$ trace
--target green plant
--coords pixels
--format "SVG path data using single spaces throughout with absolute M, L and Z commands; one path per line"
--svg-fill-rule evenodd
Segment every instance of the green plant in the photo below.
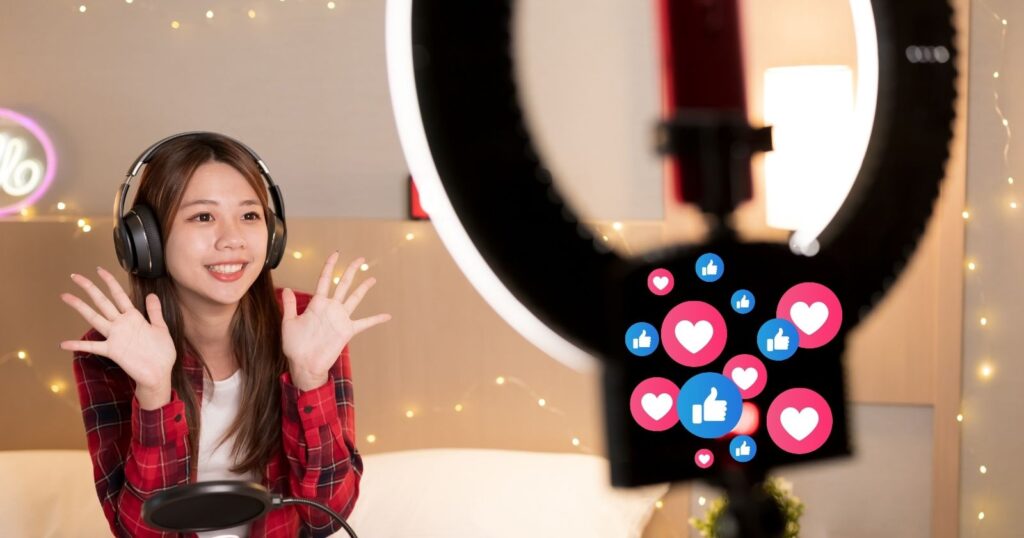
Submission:
M 792 494 L 792 484 L 779 477 L 769 477 L 763 484 L 764 491 L 777 502 L 786 523 L 783 538 L 797 538 L 800 530 L 799 520 L 804 510 L 804 505 L 797 497 Z M 693 516 L 689 520 L 690 525 L 700 532 L 702 537 L 711 538 L 719 538 L 718 529 L 719 520 L 725 512 L 728 506 L 728 499 L 723 497 L 713 500 L 701 520 Z

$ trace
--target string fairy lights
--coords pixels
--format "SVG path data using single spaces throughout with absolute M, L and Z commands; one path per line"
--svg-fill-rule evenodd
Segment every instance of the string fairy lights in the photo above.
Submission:
M 198 16 L 204 18 L 208 21 L 212 21 L 216 15 L 213 9 L 205 9 L 207 10 L 198 12 Z M 338 2 L 331 0 L 321 5 L 329 11 L 336 11 L 339 6 Z M 256 18 L 257 13 L 255 9 L 251 8 L 240 12 L 244 16 L 251 20 Z M 180 29 L 182 26 L 181 18 L 175 18 L 170 23 L 170 27 L 174 30 Z M 84 15 L 88 12 L 88 4 L 79 4 L 76 8 L 77 12 Z M 129 6 L 134 5 L 134 0 L 125 0 L 125 4 Z M 280 0 L 280 4 L 285 3 L 285 0 Z M 158 4 L 151 0 L 150 4 Z M 236 14 L 230 13 L 229 17 Z
M 1000 87 L 1005 77 L 1006 44 L 1009 25 L 1009 21 L 994 10 L 983 0 L 978 3 L 986 10 L 999 30 L 999 64 L 992 72 L 992 86 L 994 110 L 1004 135 L 1004 143 L 1002 149 L 1001 177 L 1006 177 L 1006 185 L 1009 190 L 1003 199 L 1003 203 L 1009 210 L 1009 214 L 1015 215 L 1019 205 L 1017 199 L 1014 177 L 1010 174 L 1010 163 L 1009 158 L 1013 133 L 1010 120 L 1005 113 L 1001 100 Z M 979 381 L 983 383 L 991 382 L 996 373 L 995 361 L 987 357 L 978 367 L 977 374 Z M 991 323 L 987 314 L 978 318 L 979 330 L 988 328 Z M 967 259 L 965 266 L 968 272 L 975 272 L 978 268 L 978 261 L 974 259 Z M 962 213 L 964 221 L 971 221 L 972 212 L 965 208 Z M 981 464 L 977 468 L 980 475 L 988 474 L 988 465 Z M 986 516 L 984 510 L 977 510 L 977 521 L 982 522 Z M 964 423 L 965 417 L 962 412 L 955 416 L 958 423 Z M 969 457 L 974 458 L 974 448 L 968 448 Z

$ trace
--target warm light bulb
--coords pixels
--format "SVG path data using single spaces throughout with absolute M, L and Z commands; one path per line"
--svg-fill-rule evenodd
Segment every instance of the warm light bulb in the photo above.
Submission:
M 366 263 L 364 263 L 360 265 L 360 270 L 362 271 L 366 271 L 369 269 L 369 265 Z
M 80 228 L 84 226 L 86 222 L 85 221 L 84 219 L 78 219 L 77 222 L 77 226 Z
M 1008 177 L 1008 184 L 1010 184 L 1010 185 L 1014 184 L 1014 178 L 1012 177 Z
M 405 239 L 410 241 L 414 239 L 414 234 L 410 232 L 406 234 Z
M 501 376 L 500 376 L 496 378 L 495 382 L 499 385 L 503 385 L 505 382 L 505 378 Z
M 983 520 L 985 516 L 984 512 L 979 512 L 978 514 L 978 518 L 979 520 Z
M 580 446 L 580 439 L 577 437 L 573 437 L 571 443 L 572 441 L 572 445 L 577 447 Z
M 700 506 L 704 506 L 706 503 L 706 499 L 704 496 L 700 496 L 698 499 L 698 503 Z
M 415 415 L 413 410 L 407 410 L 405 414 L 406 418 L 413 418 Z
M 987 468 L 985 465 L 981 465 L 979 468 L 979 472 L 982 474 L 986 474 L 987 472 Z
M 1011 201 L 1009 205 L 1011 209 L 1017 209 L 1017 202 L 1015 201 Z
M 331 1 L 327 3 L 327 7 L 332 10 L 335 9 L 336 5 L 335 2 Z
M 545 407 L 546 403 L 546 400 L 542 398 L 541 397 L 538 401 L 538 405 L 541 407 Z
M 1003 126 L 1008 126 L 1009 124 L 1009 120 L 1004 118 L 1002 121 Z
M 19 360 L 23 360 L 27 357 L 27 353 L 24 351 L 18 351 L 17 354 L 17 356 Z
M 333 278 L 333 282 L 335 285 L 339 284 L 340 280 L 340 277 L 337 277 L 337 276 Z
M 993 373 L 993 367 L 989 364 L 983 364 L 980 369 L 979 372 L 982 377 L 987 379 L 991 377 Z
M 461 412 L 463 409 L 463 405 L 461 404 L 457 404 L 454 406 L 454 410 L 457 412 Z
M 999 72 L 997 71 L 993 73 L 993 78 L 998 79 L 999 77 Z
M 613 222 L 612 225 L 613 229 L 617 231 L 621 231 L 623 227 L 622 223 L 620 222 Z
M 660 509 L 663 508 L 664 504 L 662 500 L 658 500 L 655 504 L 656 509 Z
M 62 210 L 66 209 L 66 204 L 63 202 L 58 202 L 56 206 L 58 210 L 64 211 Z
M 84 13 L 87 11 L 87 7 L 84 5 L 80 5 L 79 8 L 80 13 Z
M 20 213 L 22 217 L 29 216 L 30 212 L 28 208 L 22 208 L 19 213 Z
M 180 28 L 180 23 L 177 21 L 172 21 L 171 24 L 172 29 L 176 29 Z
M 976 269 L 976 265 L 975 262 L 971 261 L 972 262 L 968 262 L 967 267 L 969 270 L 973 271 Z
M 212 10 L 208 10 L 206 13 L 206 17 L 207 19 L 211 19 L 214 17 L 214 13 Z
M 86 225 L 82 227 L 82 231 L 86 233 L 90 232 L 92 228 L 91 227 L 90 225 L 86 224 Z
M 61 387 L 59 384 L 53 383 L 55 384 L 51 384 L 50 389 L 53 393 L 57 394 L 61 392 Z
M 248 15 L 251 19 L 256 17 L 256 13 L 255 10 L 251 10 L 251 8 L 248 12 Z
M 366 437 L 366 441 L 371 444 L 375 442 L 376 440 L 376 436 L 373 434 L 371 434 Z
M 962 216 L 964 220 L 968 220 L 970 216 L 970 213 L 966 210 L 962 212 Z
M 1008 22 L 1006 19 L 1002 19 L 1002 21 L 1001 21 L 1003 26 L 1007 26 Z
M 961 414 L 959 414 L 956 416 L 956 420 L 959 422 L 963 422 L 964 418 L 965 417 Z
M 987 326 L 988 321 L 986 317 L 982 317 L 979 321 L 980 325 L 985 326 Z
M 134 0 L 125 0 L 127 4 L 132 4 Z
M 293 258 L 299 260 L 297 259 L 302 259 L 303 255 L 301 251 L 297 251 L 293 252 Z

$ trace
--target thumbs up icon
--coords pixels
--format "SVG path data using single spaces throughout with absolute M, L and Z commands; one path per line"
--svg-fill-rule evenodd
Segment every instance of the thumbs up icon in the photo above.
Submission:
M 744 440 L 741 445 L 741 446 L 735 449 L 735 455 L 738 457 L 745 457 L 750 455 L 750 445 Z
M 704 422 L 724 422 L 726 418 L 727 406 L 726 400 L 717 400 L 718 391 L 716 387 L 711 387 L 710 392 L 703 404 L 692 404 L 692 422 L 695 424 L 701 424 Z
M 633 349 L 646 349 L 651 347 L 651 337 L 647 335 L 646 329 L 644 329 L 638 337 L 633 339 L 632 345 Z
M 701 276 L 716 276 L 718 272 L 718 266 L 715 264 L 713 259 L 708 261 L 708 264 L 701 269 Z
M 750 307 L 750 301 L 747 295 L 744 294 L 739 301 L 736 302 L 736 308 L 740 310 L 744 310 Z
M 766 341 L 766 347 L 769 352 L 776 351 L 785 351 L 789 349 L 789 337 L 784 335 L 783 327 L 779 327 L 778 332 L 774 337 Z

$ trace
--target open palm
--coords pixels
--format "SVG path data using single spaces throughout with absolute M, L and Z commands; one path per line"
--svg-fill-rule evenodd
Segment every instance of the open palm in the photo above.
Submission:
M 391 319 L 390 314 L 381 314 L 357 320 L 352 319 L 352 314 L 375 281 L 372 277 L 363 282 L 349 297 L 345 298 L 358 267 L 363 261 L 362 257 L 353 261 L 346 270 L 333 295 L 328 296 L 332 273 L 339 255 L 336 251 L 326 261 L 315 291 L 302 315 L 297 315 L 295 294 L 290 288 L 285 288 L 282 293 L 283 314 L 282 329 L 283 350 L 288 360 L 293 380 L 325 380 L 328 371 L 354 336 L 371 327 Z

